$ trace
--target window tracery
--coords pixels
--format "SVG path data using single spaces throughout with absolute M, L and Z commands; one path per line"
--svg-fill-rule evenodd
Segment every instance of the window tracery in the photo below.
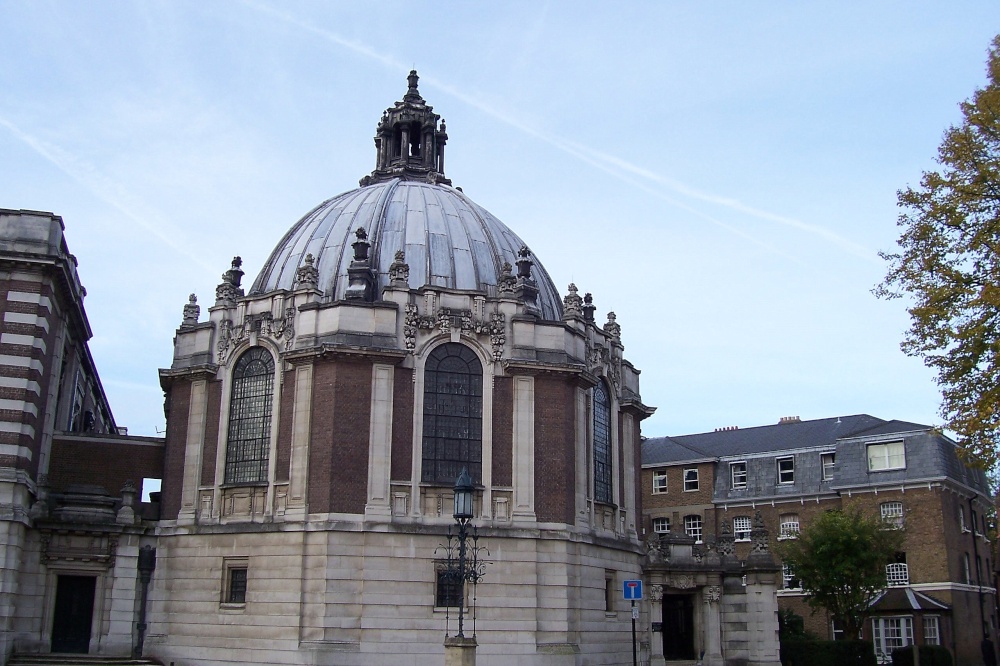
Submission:
M 230 484 L 258 483 L 267 481 L 275 366 L 271 353 L 263 347 L 253 347 L 240 356 L 234 365 L 229 416 L 225 471 L 225 483 Z

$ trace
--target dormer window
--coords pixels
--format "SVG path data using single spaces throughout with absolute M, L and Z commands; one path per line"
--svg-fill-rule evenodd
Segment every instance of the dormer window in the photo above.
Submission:
M 880 444 L 869 444 L 867 448 L 868 466 L 869 471 L 881 471 L 897 469 L 905 469 L 905 450 L 903 441 Z

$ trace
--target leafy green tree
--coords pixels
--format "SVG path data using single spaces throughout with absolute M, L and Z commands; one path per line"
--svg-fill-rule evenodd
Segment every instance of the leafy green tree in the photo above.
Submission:
M 812 607 L 826 609 L 844 630 L 844 637 L 853 639 L 858 636 L 865 620 L 871 614 L 870 603 L 886 586 L 886 566 L 894 561 L 904 539 L 904 530 L 885 523 L 880 519 L 857 510 L 825 512 L 800 532 L 797 539 L 780 541 L 775 549 L 784 563 L 793 569 L 803 588 L 810 596 L 807 601 Z
M 921 357 L 926 365 L 936 370 L 942 393 L 941 415 L 947 428 L 958 434 L 966 461 L 988 469 L 997 462 L 1000 439 L 1000 35 L 992 41 L 987 66 L 988 84 L 960 105 L 964 121 L 958 126 L 948 129 L 938 150 L 939 170 L 924 173 L 919 187 L 899 191 L 896 198 L 902 211 L 897 222 L 902 229 L 897 252 L 879 254 L 890 264 L 885 280 L 873 290 L 878 297 L 889 299 L 910 295 L 914 302 L 908 309 L 912 322 L 900 346 L 907 355 Z

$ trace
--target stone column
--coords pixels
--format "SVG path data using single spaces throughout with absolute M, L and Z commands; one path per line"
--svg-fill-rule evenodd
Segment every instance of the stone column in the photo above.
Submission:
M 662 623 L 663 614 L 662 605 L 662 597 L 663 591 L 661 585 L 650 585 L 650 592 L 650 666 L 665 666 L 663 639 L 663 635 L 662 631 L 652 631 L 652 623 Z
M 477 643 L 475 638 L 465 637 L 447 637 L 444 642 L 445 648 L 445 666 L 475 666 L 476 662 L 476 653 Z
M 724 662 L 721 647 L 721 623 L 720 610 L 721 588 L 719 584 L 714 584 L 703 588 L 704 611 L 704 619 L 705 655 L 702 661 L 704 666 L 724 666 Z
M 181 505 L 177 520 L 177 524 L 193 524 L 198 510 L 198 491 L 201 479 L 202 453 L 206 421 L 207 393 L 206 389 L 207 383 L 205 379 L 198 379 L 191 382 L 187 435 L 185 449 L 184 466 L 181 497 Z
M 390 503 L 390 471 L 394 369 L 392 365 L 374 364 L 372 372 L 368 483 L 368 495 L 365 510 L 366 517 L 376 516 L 388 519 L 391 514 Z
M 133 631 L 136 620 L 136 605 L 138 581 L 137 565 L 138 559 L 138 536 L 133 534 L 123 534 L 117 544 L 114 567 L 108 571 L 106 580 L 111 589 L 108 627 L 106 636 L 101 640 L 100 650 L 102 654 L 121 656 L 131 656 L 134 642 Z
M 294 404 L 292 418 L 291 457 L 289 479 L 289 487 L 286 510 L 286 518 L 291 514 L 304 516 L 306 507 L 306 494 L 308 490 L 308 461 L 310 436 L 313 371 L 313 364 L 309 363 L 296 367 L 295 372 Z
M 513 504 L 512 520 L 517 521 L 535 521 L 534 508 L 534 377 L 526 376 L 515 376 L 513 382 Z

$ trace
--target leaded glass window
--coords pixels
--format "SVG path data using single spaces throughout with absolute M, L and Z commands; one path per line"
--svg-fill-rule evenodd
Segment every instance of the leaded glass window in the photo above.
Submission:
M 225 472 L 225 482 L 229 484 L 267 482 L 271 427 L 271 418 L 275 367 L 273 358 L 269 351 L 261 347 L 252 347 L 238 359 L 234 367 L 229 417 Z
M 454 484 L 463 467 L 467 467 L 475 483 L 482 479 L 482 401 L 483 371 L 480 361 L 471 349 L 456 343 L 447 343 L 432 351 L 425 366 L 424 379 L 422 477 L 423 482 Z
M 603 384 L 599 383 L 594 389 L 593 396 L 593 440 L 594 462 L 594 497 L 597 502 L 612 504 L 612 472 L 610 403 L 607 392 Z

